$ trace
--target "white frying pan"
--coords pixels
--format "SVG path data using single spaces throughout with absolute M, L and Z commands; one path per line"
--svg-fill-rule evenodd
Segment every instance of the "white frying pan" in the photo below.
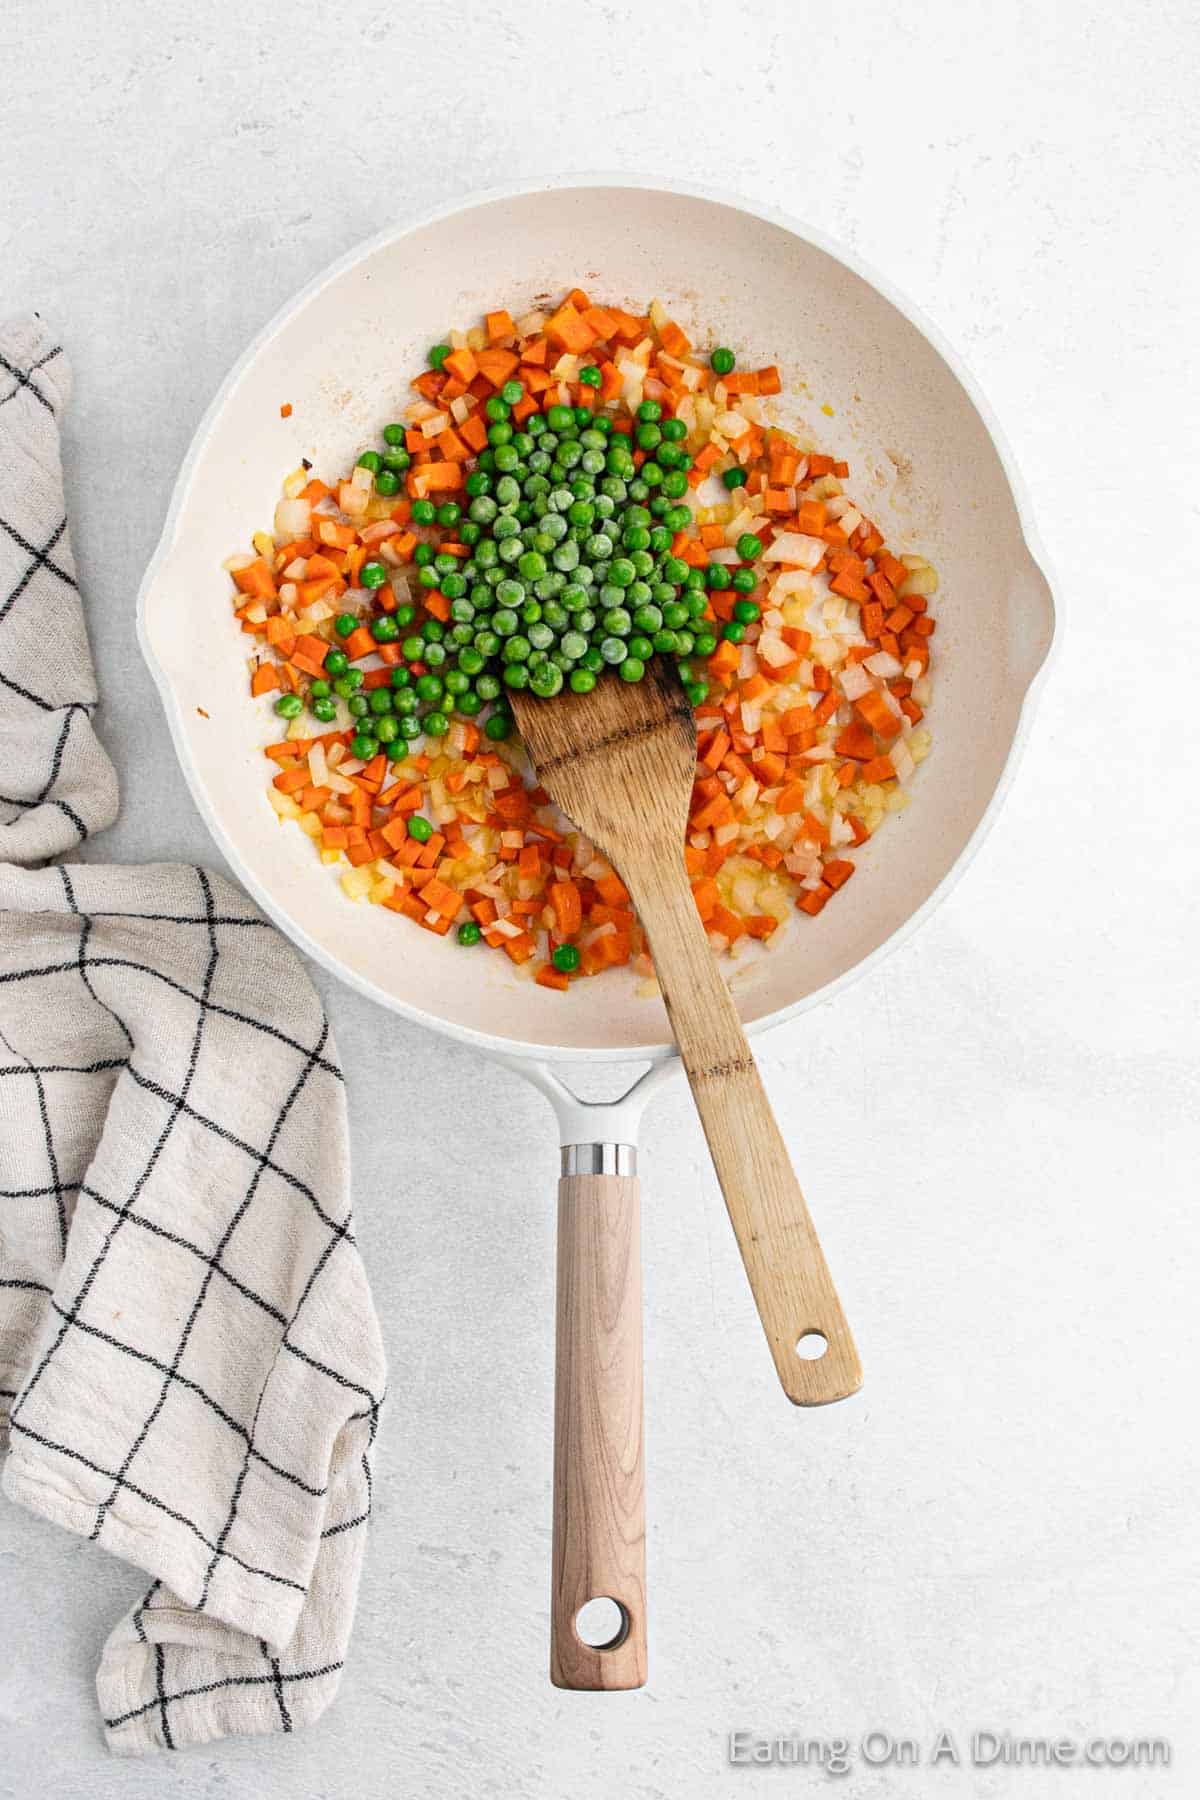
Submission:
M 350 904 L 300 831 L 279 827 L 265 797 L 264 710 L 247 699 L 246 640 L 233 624 L 222 560 L 270 522 L 283 475 L 307 455 L 321 474 L 344 467 L 408 398 L 408 382 L 430 344 L 500 304 L 516 313 L 577 283 L 637 311 L 656 296 L 698 343 L 731 343 L 749 366 L 780 365 L 784 417 L 851 462 L 850 491 L 897 549 L 925 553 L 940 572 L 931 755 L 917 776 L 913 804 L 858 853 L 859 876 L 817 920 L 796 916 L 783 942 L 735 968 L 731 989 L 749 1031 L 797 1016 L 866 970 L 928 915 L 977 847 L 1009 781 L 1054 633 L 1054 602 L 1016 476 L 983 400 L 933 328 L 852 259 L 781 216 L 670 183 L 584 176 L 547 188 L 489 192 L 373 240 L 318 277 L 263 332 L 230 373 L 199 428 L 175 489 L 163 537 L 139 594 L 139 631 L 194 798 L 231 865 L 264 910 L 312 956 L 371 998 L 505 1062 L 532 1080 L 552 1101 L 562 1133 L 551 1675 L 561 1687 L 635 1687 L 645 1680 L 644 1526 L 642 1504 L 640 1289 L 635 1141 L 649 1089 L 676 1066 L 665 1009 L 622 970 L 556 994 L 520 978 L 501 957 L 469 954 L 375 906 Z M 581 1103 L 548 1067 L 588 1059 L 651 1063 L 651 1069 L 618 1104 Z M 599 1645 L 578 1612 L 599 1596 L 617 1601 L 616 1626 Z

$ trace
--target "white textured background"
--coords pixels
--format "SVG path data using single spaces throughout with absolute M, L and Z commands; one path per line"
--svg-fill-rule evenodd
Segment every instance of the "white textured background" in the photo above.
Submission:
M 760 1043 L 765 1072 L 860 1340 L 869 1380 L 860 1399 L 813 1416 L 794 1413 L 778 1394 L 689 1100 L 673 1089 L 653 1108 L 644 1160 L 652 1685 L 640 1694 L 564 1696 L 546 1684 L 554 1138 L 545 1104 L 516 1079 L 322 981 L 351 1081 L 359 1225 L 389 1343 L 393 1399 L 379 1459 L 379 1508 L 352 1659 L 338 1705 L 314 1731 L 126 1766 L 105 1757 L 90 1684 L 102 1639 L 144 1579 L 30 1517 L 0 1513 L 0 1795 L 23 1796 L 45 1783 L 62 1800 L 399 1795 L 544 1800 L 817 1792 L 825 1775 L 727 1768 L 728 1728 L 915 1734 L 989 1726 L 1042 1735 L 1166 1733 L 1176 1748 L 1169 1774 L 853 1770 L 846 1795 L 1193 1795 L 1197 1790 L 1197 1032 L 1197 287 L 1197 14 L 1188 0 L 885 4 L 479 4 L 447 8 L 365 0 L 324 8 L 187 0 L 9 0 L 0 113 L 0 306 L 39 308 L 59 330 L 76 367 L 68 488 L 124 812 L 97 856 L 216 858 L 185 789 L 134 637 L 133 598 L 194 425 L 231 360 L 268 316 L 321 266 L 388 222 L 492 182 L 595 167 L 677 174 L 781 206 L 852 245 L 920 303 L 964 353 L 1007 428 L 1070 609 L 1067 639 L 1012 797 L 983 855 L 918 941 L 826 1011 Z

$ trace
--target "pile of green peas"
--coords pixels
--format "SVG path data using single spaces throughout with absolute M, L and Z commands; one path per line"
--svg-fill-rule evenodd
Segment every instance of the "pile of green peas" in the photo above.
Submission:
M 365 762 L 381 749 L 398 759 L 411 739 L 445 737 L 454 713 L 469 720 L 484 714 L 483 730 L 495 742 L 514 729 L 507 692 L 524 690 L 548 699 L 565 688 L 586 694 L 606 670 L 637 683 L 654 656 L 673 656 L 690 702 L 699 706 L 709 693 L 702 665 L 724 638 L 737 644 L 760 615 L 752 568 L 715 563 L 693 568 L 671 552 L 676 533 L 689 527 L 687 427 L 650 399 L 639 405 L 631 437 L 614 431 L 610 414 L 556 403 L 514 425 L 511 409 L 524 397 L 523 383 L 512 379 L 484 403 L 488 441 L 466 477 L 464 501 L 414 501 L 412 524 L 439 528 L 468 549 L 466 560 L 422 541 L 414 553 L 419 586 L 440 590 L 450 609 L 445 625 L 407 602 L 367 622 L 377 644 L 399 643 L 404 662 L 392 670 L 389 686 L 362 693 L 363 677 L 336 643 L 325 658 L 325 678 L 311 682 L 307 703 L 322 724 L 337 719 L 337 698 L 345 700 L 356 726 L 351 752 Z M 409 462 L 403 425 L 388 424 L 382 451 L 367 450 L 358 459 L 385 498 L 397 492 Z M 716 628 L 705 617 L 708 591 L 728 588 L 738 593 L 732 621 Z M 390 573 L 383 561 L 367 560 L 358 579 L 368 592 L 384 585 Z M 761 555 L 761 540 L 747 533 L 736 544 L 743 566 Z M 334 622 L 339 641 L 364 621 L 348 611 Z M 291 694 L 275 703 L 284 716 L 298 715 L 303 703 Z M 728 373 L 733 352 L 713 351 L 713 367 Z M 598 385 L 599 370 L 585 365 L 578 374 L 582 385 Z M 744 471 L 729 469 L 723 479 L 731 490 L 745 481 Z M 634 446 L 646 453 L 640 467 L 634 462 Z

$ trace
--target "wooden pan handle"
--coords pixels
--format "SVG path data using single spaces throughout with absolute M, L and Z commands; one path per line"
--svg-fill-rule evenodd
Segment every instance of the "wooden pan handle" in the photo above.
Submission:
M 646 1682 L 645 1526 L 642 1403 L 642 1322 L 639 1182 L 633 1175 L 564 1175 L 559 1185 L 557 1279 L 553 1551 L 551 1610 L 551 1680 L 559 1688 L 596 1691 L 638 1688 Z M 623 1614 L 614 1643 L 600 1649 L 582 1641 L 575 1620 L 587 1602 L 600 1599 L 615 1601 Z
M 711 953 L 682 869 L 676 873 L 673 862 L 639 883 L 634 895 L 649 937 L 655 968 L 760 1316 L 783 1389 L 796 1405 L 819 1405 L 845 1398 L 862 1386 L 861 1365 L 810 1216 L 730 993 Z

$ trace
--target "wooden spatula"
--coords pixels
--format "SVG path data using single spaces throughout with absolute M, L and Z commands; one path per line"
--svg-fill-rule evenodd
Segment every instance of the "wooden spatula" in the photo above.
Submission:
M 817 1405 L 845 1398 L 861 1386 L 860 1363 L 809 1214 L 728 989 L 717 967 L 691 894 L 682 854 L 697 758 L 694 714 L 673 672 L 656 658 L 639 684 L 606 676 L 585 696 L 566 690 L 549 701 L 513 691 L 513 712 L 539 780 L 563 812 L 596 843 L 619 871 L 648 935 L 659 982 L 781 1384 L 794 1404 Z M 621 1282 L 637 1282 L 636 1186 L 626 1175 L 566 1173 L 560 1187 L 560 1269 L 574 1271 L 569 1292 L 559 1291 L 552 1677 L 560 1686 L 627 1688 L 645 1679 L 642 1537 L 640 1310 Z M 625 1613 L 623 1636 L 600 1651 L 582 1644 L 573 1623 L 580 1605 L 598 1595 L 615 1598 Z M 583 1264 L 596 1258 L 596 1232 L 605 1209 L 618 1221 L 625 1248 L 584 1281 Z M 578 1236 L 589 1233 L 590 1258 Z

